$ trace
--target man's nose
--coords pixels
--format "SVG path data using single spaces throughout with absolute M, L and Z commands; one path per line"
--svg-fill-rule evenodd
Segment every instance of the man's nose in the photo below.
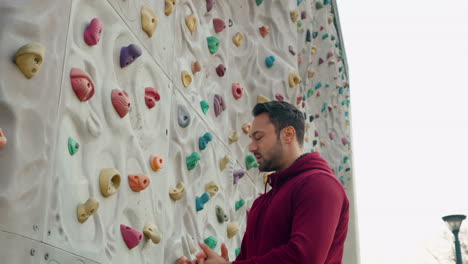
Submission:
M 256 143 L 252 141 L 249 146 L 249 152 L 253 152 L 252 153 L 256 151 L 257 149 L 257 145 Z

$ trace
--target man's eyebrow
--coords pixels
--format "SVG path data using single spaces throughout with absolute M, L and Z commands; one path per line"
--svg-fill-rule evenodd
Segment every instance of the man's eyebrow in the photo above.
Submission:
M 259 130 L 255 131 L 250 135 L 248 136 L 251 138 L 258 134 L 258 133 L 262 133 L 264 131 L 257 131 Z

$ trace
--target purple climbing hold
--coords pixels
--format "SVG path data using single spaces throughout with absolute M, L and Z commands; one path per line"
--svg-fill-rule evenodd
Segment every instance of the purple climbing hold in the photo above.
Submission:
M 214 99 L 214 106 L 215 116 L 218 117 L 221 113 L 222 112 L 226 109 L 226 106 L 224 100 L 222 96 L 218 94 L 215 94 Z
M 216 71 L 216 72 L 219 77 L 223 77 L 225 73 L 226 69 L 226 67 L 222 64 L 221 64 L 217 66 Z
M 277 100 L 278 101 L 283 101 L 284 99 L 284 95 L 280 93 L 277 93 L 275 96 L 275 97 Z
M 295 55 L 295 52 L 292 45 L 289 45 L 288 50 L 289 48 L 289 52 L 293 55 Z
M 120 59 L 120 67 L 123 68 L 129 65 L 135 61 L 140 55 L 141 57 L 142 52 L 141 48 L 135 44 L 130 44 L 129 46 L 121 48 Z
M 238 170 L 234 170 L 233 175 L 233 183 L 236 184 L 237 184 L 240 179 L 244 176 L 245 172 L 245 170 L 241 169 L 236 169 Z
M 320 65 L 324 62 L 323 58 L 320 57 L 318 61 L 319 66 Z
M 210 12 L 212 9 L 215 3 L 215 1 L 213 0 L 206 0 L 207 6 L 207 12 Z
M 314 136 L 317 137 L 319 136 L 319 134 L 317 130 L 314 131 Z
M 301 19 L 306 19 L 307 18 L 307 14 L 306 11 L 302 11 L 301 14 Z

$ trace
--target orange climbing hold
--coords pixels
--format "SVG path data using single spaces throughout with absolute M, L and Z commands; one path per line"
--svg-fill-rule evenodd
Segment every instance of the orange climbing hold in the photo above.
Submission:
M 1 128 L 0 129 L 0 147 L 2 147 L 7 143 L 7 139 L 4 134 Z
M 150 164 L 153 171 L 157 171 L 162 168 L 163 168 L 164 164 L 164 159 L 161 157 L 157 155 L 152 155 L 150 159 Z

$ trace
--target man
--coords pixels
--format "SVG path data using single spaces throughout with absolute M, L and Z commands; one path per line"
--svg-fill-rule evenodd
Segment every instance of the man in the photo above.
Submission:
M 304 154 L 302 150 L 305 126 L 303 114 L 292 105 L 285 102 L 273 101 L 256 105 L 252 111 L 254 118 L 251 131 L 251 142 L 249 150 L 254 154 L 259 164 L 259 171 L 277 171 L 269 176 L 268 183 L 272 186 L 272 190 L 262 195 L 256 199 L 248 215 L 246 232 L 243 238 L 240 253 L 232 264 L 280 264 L 284 263 L 311 264 L 336 264 L 342 262 L 344 244 L 348 228 L 349 212 L 349 202 L 343 187 L 333 174 L 327 163 L 317 152 Z M 199 242 L 202 251 L 197 256 L 197 263 L 212 264 L 229 264 L 226 246 L 222 245 L 222 256 L 218 255 L 204 244 Z

